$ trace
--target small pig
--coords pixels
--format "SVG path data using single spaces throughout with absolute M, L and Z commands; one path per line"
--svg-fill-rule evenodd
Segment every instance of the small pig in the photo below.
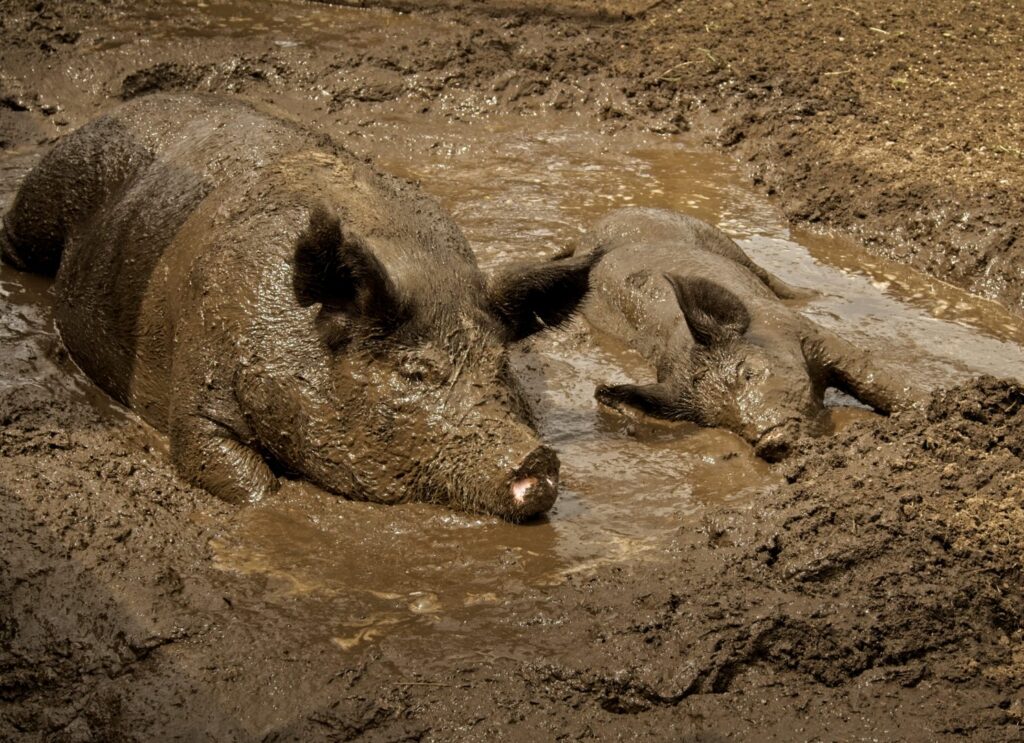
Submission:
M 594 327 L 625 340 L 656 367 L 657 383 L 642 385 L 601 385 L 595 393 L 599 402 L 618 409 L 627 406 L 659 418 L 691 421 L 704 426 L 728 428 L 750 442 L 759 456 L 773 462 L 787 455 L 799 434 L 823 412 L 823 391 L 830 385 L 885 413 L 912 401 L 914 395 L 887 372 L 873 364 L 866 353 L 800 315 L 781 301 L 812 294 L 792 287 L 753 263 L 734 241 L 719 230 L 695 218 L 667 210 L 630 208 L 613 212 L 598 223 L 577 255 L 604 254 L 592 273 L 592 292 L 582 312 Z
M 548 510 L 556 499 L 560 463 L 554 451 L 539 441 L 519 386 L 509 369 L 508 344 L 568 320 L 586 294 L 594 254 L 513 267 L 487 283 L 460 231 L 435 202 L 407 183 L 380 173 L 320 134 L 248 103 L 217 96 L 160 94 L 138 99 L 64 137 L 27 177 L 2 225 L 2 259 L 20 269 L 56 275 L 56 317 L 63 340 L 75 362 L 101 387 L 169 436 L 171 455 L 180 472 L 224 500 L 254 501 L 277 489 L 279 474 L 297 475 L 345 497 L 383 502 L 426 500 L 518 521 Z

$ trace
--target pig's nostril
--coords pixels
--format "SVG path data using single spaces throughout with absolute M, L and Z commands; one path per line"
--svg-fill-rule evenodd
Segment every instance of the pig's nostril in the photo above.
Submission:
M 781 461 L 790 455 L 793 451 L 795 441 L 799 433 L 799 424 L 791 421 L 774 428 L 761 437 L 755 447 L 755 454 L 766 461 L 773 463 Z
M 525 503 L 527 495 L 533 486 L 537 485 L 538 479 L 534 477 L 526 477 L 515 480 L 512 484 L 511 487 L 513 498 L 519 506 Z M 550 483 L 550 478 L 547 479 Z
M 530 452 L 512 474 L 508 484 L 513 506 L 520 515 L 529 515 L 545 511 L 551 506 L 557 497 L 559 478 L 559 464 L 557 456 L 553 450 L 547 447 L 541 446 Z

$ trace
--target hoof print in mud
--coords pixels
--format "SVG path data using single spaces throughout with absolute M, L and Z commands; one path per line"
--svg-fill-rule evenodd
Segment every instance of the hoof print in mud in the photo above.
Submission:
M 70 355 L 99 386 L 170 436 L 171 456 L 181 473 L 223 499 L 240 503 L 261 498 L 279 487 L 271 464 L 343 496 L 388 503 L 420 499 L 521 521 L 549 509 L 557 497 L 559 458 L 537 438 L 518 381 L 510 374 L 507 345 L 570 319 L 587 292 L 596 255 L 526 263 L 486 282 L 462 233 L 436 203 L 405 182 L 380 173 L 322 136 L 254 105 L 216 96 L 159 94 L 138 98 L 62 139 L 27 177 L 4 221 L 4 259 L 16 267 L 56 276 L 56 318 Z
M 789 285 L 757 265 L 723 232 L 694 218 L 667 210 L 630 208 L 608 214 L 590 233 L 587 244 L 600 247 L 603 254 L 592 274 L 594 289 L 583 310 L 592 326 L 625 340 L 657 369 L 657 382 L 645 385 L 600 385 L 594 395 L 600 403 L 617 410 L 632 409 L 660 419 L 691 421 L 703 426 L 725 428 L 745 438 L 766 461 L 777 461 L 787 456 L 802 433 L 814 432 L 824 411 L 823 397 L 827 387 L 836 387 L 884 414 L 912 402 L 916 393 L 901 386 L 889 372 L 873 363 L 862 350 L 803 317 L 781 300 L 811 297 L 812 292 Z

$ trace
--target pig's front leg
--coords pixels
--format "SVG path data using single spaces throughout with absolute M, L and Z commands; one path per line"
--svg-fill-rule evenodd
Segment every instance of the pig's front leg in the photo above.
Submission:
M 279 484 L 276 477 L 260 454 L 242 442 L 235 433 L 226 426 L 201 414 L 172 414 L 171 427 L 171 454 L 180 470 L 196 483 L 223 500 L 234 503 L 256 502 L 277 490 Z
M 923 397 L 923 393 L 915 388 L 904 384 L 891 372 L 878 365 L 868 351 L 857 347 L 833 333 L 809 323 L 810 329 L 804 341 L 804 352 L 809 361 L 818 365 L 824 375 L 826 384 L 847 393 L 884 414 L 908 407 Z
M 656 383 L 645 385 L 626 384 L 618 385 L 599 385 L 595 392 L 595 397 L 601 404 L 620 410 L 624 405 L 656 418 L 672 420 L 688 419 L 683 410 L 677 395 L 669 385 L 664 383 Z

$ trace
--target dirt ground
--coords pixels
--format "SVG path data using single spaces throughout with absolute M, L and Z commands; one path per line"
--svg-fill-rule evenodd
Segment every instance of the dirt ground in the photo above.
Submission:
M 927 408 L 856 424 L 834 438 L 813 440 L 779 468 L 788 483 L 741 508 L 708 509 L 701 529 L 684 528 L 664 561 L 599 567 L 548 589 L 543 614 L 511 615 L 488 663 L 454 657 L 424 666 L 400 647 L 364 643 L 341 655 L 297 633 L 311 600 L 282 594 L 271 578 L 215 570 L 210 540 L 235 511 L 178 480 L 153 436 L 132 418 L 110 411 L 86 385 L 38 384 L 40 367 L 55 379 L 71 373 L 59 350 L 24 342 L 24 325 L 48 323 L 27 309 L 3 325 L 0 389 L 0 738 L 15 740 L 541 740 L 545 739 L 1024 740 L 1024 387 L 990 378 L 935 393 Z M 854 233 L 869 248 L 1024 312 L 1024 132 L 1019 91 L 1024 88 L 1023 11 L 1007 3 L 762 3 L 470 2 L 404 3 L 439 22 L 337 55 L 240 36 L 142 38 L 135 3 L 0 1 L 0 147 L 11 157 L 45 144 L 123 99 L 158 89 L 220 90 L 275 101 L 299 101 L 322 126 L 339 109 L 411 96 L 456 118 L 487 111 L 573 110 L 615 126 L 694 132 L 735 154 L 792 221 Z M 553 649 L 542 659 L 517 652 L 516 636 Z M 147 10 L 156 28 L 167 0 Z

